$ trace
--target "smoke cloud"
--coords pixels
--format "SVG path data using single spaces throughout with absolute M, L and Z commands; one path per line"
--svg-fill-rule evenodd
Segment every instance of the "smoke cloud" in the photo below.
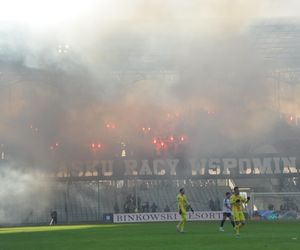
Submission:
M 89 150 L 90 143 L 101 143 L 107 152 L 120 153 L 111 149 L 123 142 L 131 144 L 134 149 L 143 145 L 145 152 L 151 148 L 151 137 L 147 142 L 140 135 L 142 127 L 152 127 L 151 136 L 168 136 L 174 133 L 183 133 L 192 138 L 191 147 L 196 151 L 225 151 L 218 138 L 226 145 L 231 141 L 242 142 L 266 133 L 275 121 L 275 115 L 272 109 L 272 87 L 267 82 L 265 76 L 271 66 L 265 63 L 253 45 L 248 28 L 263 17 L 278 17 L 296 15 L 293 7 L 280 12 L 282 6 L 287 6 L 285 1 L 208 1 L 127 1 L 116 1 L 116 7 L 110 5 L 106 2 L 94 3 L 94 8 L 86 8 L 75 20 L 63 23 L 60 27 L 53 25 L 45 30 L 13 23 L 3 23 L 1 27 L 3 49 L 1 51 L 2 58 L 1 69 L 1 138 L 10 155 L 23 158 L 32 165 L 49 164 L 91 157 Z M 167 114 L 176 114 L 180 117 L 171 125 Z M 204 112 L 213 115 L 205 117 Z M 293 6 L 298 3 L 291 1 Z M 109 130 L 108 126 L 115 127 Z
M 136 132 L 143 127 L 153 127 L 153 136 L 167 136 L 171 133 L 184 133 L 195 140 L 191 146 L 196 152 L 205 148 L 210 152 L 221 146 L 210 139 L 220 135 L 225 144 L 264 134 L 274 122 L 270 87 L 266 82 L 265 74 L 269 69 L 251 43 L 246 29 L 261 17 L 282 16 L 278 11 L 284 3 L 280 1 L 221 1 L 173 1 L 125 1 L 116 1 L 116 8 L 104 3 L 97 3 L 94 8 L 84 12 L 76 19 L 59 27 L 53 25 L 48 31 L 17 25 L 2 25 L 3 43 L 8 48 L 2 51 L 2 65 L 1 132 L 3 140 L 9 142 L 9 149 L 13 155 L 25 157 L 33 164 L 57 161 L 68 161 L 77 158 L 90 158 L 89 152 L 84 155 L 83 145 L 87 150 L 91 143 L 103 143 L 108 151 L 112 144 L 119 144 L 124 141 L 136 147 L 146 144 L 144 139 Z M 180 121 L 174 121 L 181 130 L 171 132 L 166 117 L 168 113 L 180 114 Z M 203 116 L 203 112 L 213 112 L 213 119 Z M 47 151 L 58 143 L 59 147 L 55 153 Z M 111 123 L 117 128 L 108 132 L 107 127 Z M 273 13 L 266 11 L 269 7 L 273 9 Z M 291 15 L 292 7 L 286 14 Z
M 50 184 L 45 180 L 38 180 L 32 176 L 34 176 L 32 172 L 25 172 L 11 165 L 3 165 L 0 170 L 0 186 L 1 190 L 0 195 L 1 202 L 0 207 L 0 224 L 15 224 L 28 223 L 33 217 L 37 219 L 42 216 L 44 216 L 45 210 L 49 209 L 49 202 L 51 195 L 49 188 Z
M 173 136 L 187 136 L 187 154 L 201 155 L 236 154 L 242 148 L 251 146 L 269 135 L 278 118 L 274 105 L 274 87 L 265 78 L 272 65 L 265 62 L 253 44 L 253 38 L 249 28 L 261 19 L 299 16 L 299 1 L 266 1 L 216 0 L 186 1 L 178 0 L 158 1 L 118 0 L 114 1 L 96 1 L 72 19 L 41 27 L 34 24 L 15 22 L 4 20 L 0 23 L 0 113 L 0 137 L 1 149 L 9 161 L 18 162 L 13 170 L 6 165 L 1 166 L 1 190 L 8 190 L 0 195 L 0 200 L 9 200 L 10 190 L 17 182 L 19 186 L 14 192 L 18 201 L 28 200 L 27 195 L 34 196 L 34 191 L 40 188 L 41 183 L 35 181 L 28 175 L 19 174 L 18 169 L 25 168 L 53 171 L 62 165 L 72 162 L 120 156 L 126 144 L 127 156 L 144 156 L 154 153 L 152 139 Z M 91 149 L 92 144 L 100 149 Z M 10 207 L 9 201 L 5 206 Z

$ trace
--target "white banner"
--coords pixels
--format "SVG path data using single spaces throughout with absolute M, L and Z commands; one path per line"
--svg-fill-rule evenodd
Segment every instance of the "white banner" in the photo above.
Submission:
M 285 157 L 273 156 L 275 157 L 229 158 L 202 158 L 196 159 L 190 158 L 183 162 L 178 159 L 143 159 L 139 160 L 135 159 L 115 160 L 97 160 L 86 162 L 78 162 L 71 165 L 73 166 L 62 166 L 66 169 L 72 169 L 72 176 L 96 176 L 111 177 L 115 176 L 120 178 L 125 177 L 145 177 L 149 178 L 157 176 L 181 176 L 182 165 L 185 170 L 184 176 L 203 177 L 207 176 L 222 177 L 234 176 L 285 175 L 296 175 L 300 174 L 299 160 L 295 157 Z M 60 175 L 64 176 L 68 176 L 68 172 L 61 172 Z M 80 170 L 84 166 L 84 171 Z
M 156 222 L 165 222 L 176 221 L 180 220 L 181 216 L 176 212 L 160 212 L 156 213 L 140 213 L 114 214 L 113 217 L 113 223 L 135 223 Z M 187 212 L 187 221 L 203 221 L 222 220 L 223 216 L 223 212 L 221 211 L 195 211 L 194 213 L 190 212 Z

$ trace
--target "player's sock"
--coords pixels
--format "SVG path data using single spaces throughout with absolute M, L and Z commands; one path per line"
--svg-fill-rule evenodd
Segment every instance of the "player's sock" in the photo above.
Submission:
M 241 223 L 240 222 L 239 229 L 240 229 L 245 225 Z
M 181 222 L 180 232 L 183 232 L 185 224 L 185 220 L 186 221 L 184 217 Z
M 182 230 L 182 221 L 180 221 L 179 225 L 178 229 L 179 227 L 179 232 L 183 231 Z
M 223 228 L 225 220 L 224 218 L 221 222 L 220 228 L 221 226 Z
M 182 220 L 180 230 L 182 233 L 184 230 L 185 224 L 185 220 Z
M 234 229 L 235 225 L 234 221 L 231 220 L 231 223 Z
M 240 224 L 237 224 L 235 227 L 236 234 L 238 235 L 240 231 Z

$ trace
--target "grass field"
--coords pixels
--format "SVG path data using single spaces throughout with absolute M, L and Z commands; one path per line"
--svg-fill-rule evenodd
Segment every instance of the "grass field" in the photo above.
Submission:
M 240 239 L 236 238 L 232 230 L 230 223 L 225 224 L 225 232 L 218 232 L 218 223 L 214 222 L 195 222 L 187 224 L 186 229 L 188 233 L 182 234 L 177 233 L 175 229 L 175 223 L 128 224 L 124 225 L 116 225 L 112 224 L 102 225 L 85 225 L 59 226 L 51 227 L 47 226 L 37 227 L 24 227 L 0 228 L 0 250 L 44 250 L 51 249 L 76 250 L 81 249 L 85 250 L 108 249 L 112 249 L 117 250 L 122 249 L 139 250 L 143 249 L 180 250 L 198 249 L 205 250 L 238 250 L 242 249 L 257 250 L 300 250 L 300 223 L 294 222 L 275 222 L 271 223 L 261 222 L 252 222 L 242 229 Z

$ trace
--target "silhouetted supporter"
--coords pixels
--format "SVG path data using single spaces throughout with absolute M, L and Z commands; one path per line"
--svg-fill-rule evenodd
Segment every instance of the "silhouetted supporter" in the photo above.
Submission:
M 208 203 L 209 207 L 209 208 L 211 211 L 215 211 L 215 204 L 213 200 L 211 198 Z
M 170 212 L 170 209 L 168 205 L 166 205 L 165 209 L 164 207 L 164 212 Z
M 57 225 L 57 212 L 56 211 L 52 211 L 50 215 L 51 217 L 50 225 Z
M 157 212 L 157 208 L 158 208 L 156 204 L 153 202 L 153 204 L 151 206 L 151 212 Z
M 114 207 L 114 213 L 119 213 L 120 212 L 119 207 L 117 202 L 115 202 Z

